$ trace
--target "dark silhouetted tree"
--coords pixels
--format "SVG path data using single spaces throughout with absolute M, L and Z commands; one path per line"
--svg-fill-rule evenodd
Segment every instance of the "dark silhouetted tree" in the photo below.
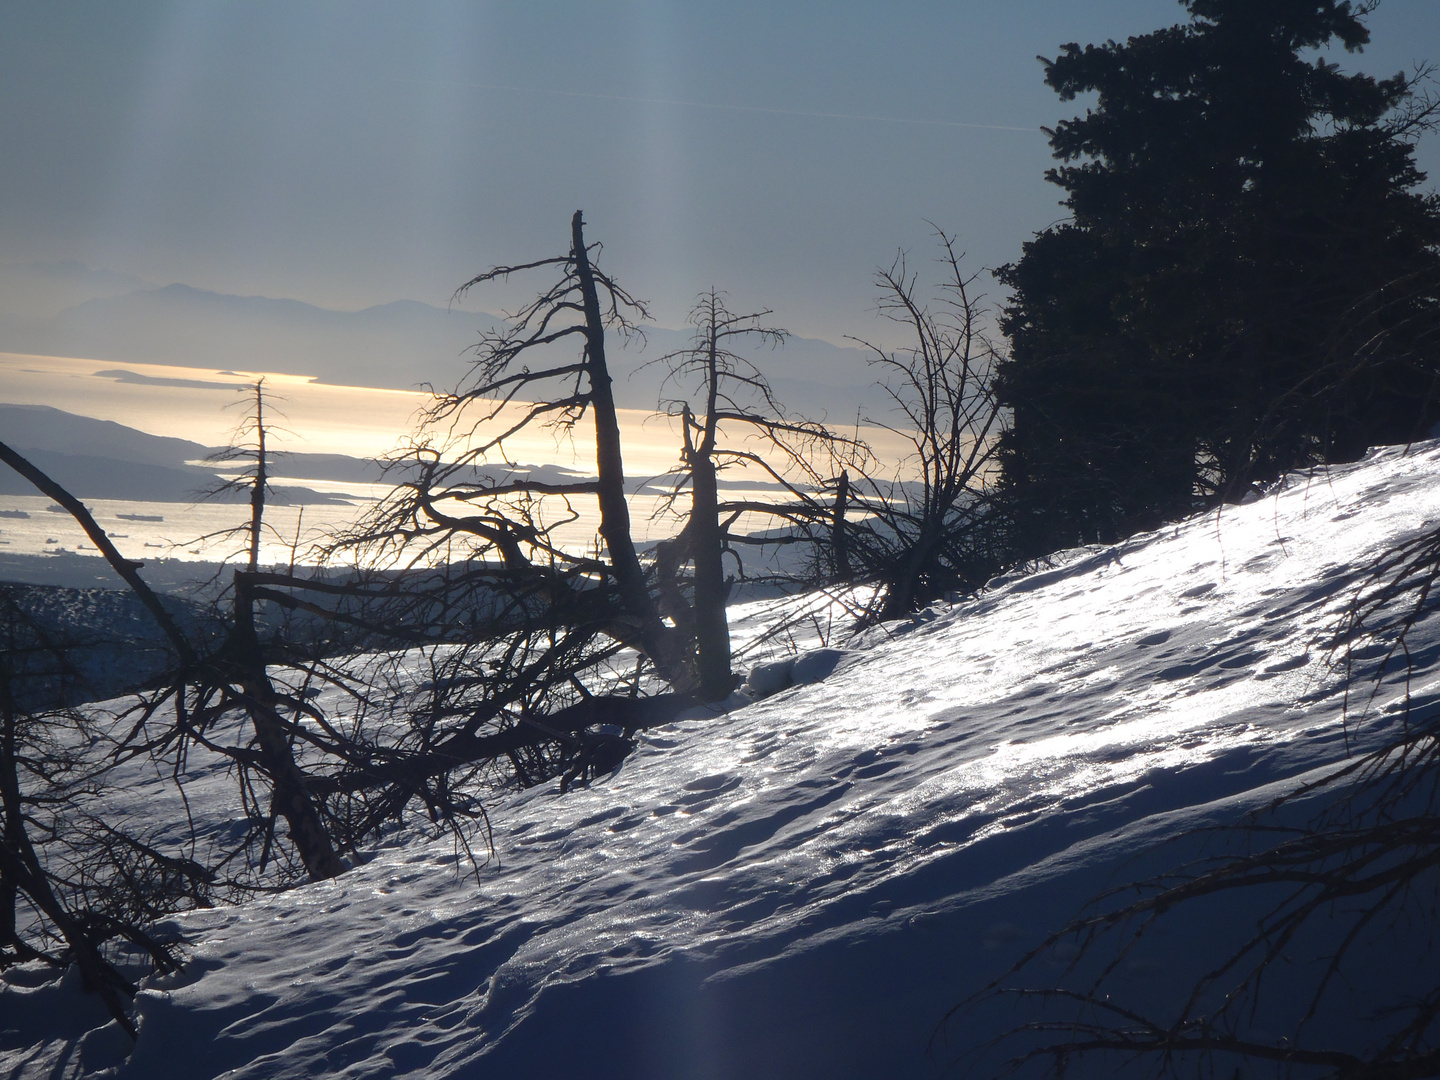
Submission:
M 207 462 L 234 473 L 200 494 L 202 499 L 238 495 L 248 502 L 251 516 L 244 525 L 199 538 L 208 541 L 243 538 L 246 567 L 252 573 L 258 570 L 263 539 L 268 531 L 274 536 L 274 530 L 265 524 L 264 513 L 267 500 L 273 493 L 270 483 L 273 459 L 273 442 L 276 431 L 273 402 L 267 398 L 263 378 L 243 389 L 244 414 L 229 445 L 207 456 Z
M 1346 74 L 1317 51 L 1336 41 L 1353 52 L 1369 41 L 1361 7 L 1339 0 L 1186 0 L 1190 22 L 1101 47 L 1069 44 L 1044 65 L 1046 82 L 1066 101 L 1094 93 L 1095 106 L 1047 133 L 1059 164 L 1046 177 L 1065 191 L 1070 220 L 1039 233 L 999 276 L 1014 292 L 1002 323 L 1013 349 L 999 369 L 999 398 L 1014 414 L 1000 455 L 1022 556 L 1083 542 L 1108 541 L 1219 500 L 1232 500 L 1298 464 L 1353 459 L 1369 445 L 1414 439 L 1440 416 L 1435 335 L 1440 286 L 1440 203 L 1421 192 L 1412 143 L 1434 118 L 1436 102 L 1416 95 L 1417 79 Z
M 916 275 L 909 271 L 903 254 L 876 276 L 881 290 L 879 313 L 907 329 L 911 343 L 895 351 L 865 343 L 893 406 L 891 419 L 877 423 L 908 441 L 913 451 L 900 464 L 900 478 L 886 482 L 869 475 L 850 488 L 859 519 L 849 523 L 846 556 L 886 586 L 879 618 L 900 618 L 951 590 L 968 591 L 979 587 L 997 568 L 999 540 L 994 534 L 987 489 L 1003 417 L 992 386 L 998 353 L 985 332 L 986 311 L 975 289 L 977 275 L 965 275 L 952 238 L 937 228 L 944 270 L 933 307 L 919 292 Z
M 420 438 L 392 464 L 405 483 L 347 542 L 367 559 L 469 560 L 490 589 L 531 592 L 534 603 L 573 628 L 605 634 L 640 651 L 675 690 L 691 691 L 696 682 L 692 641 L 662 620 L 632 536 L 619 427 L 606 354 L 606 331 L 633 332 L 646 309 L 593 264 L 578 210 L 572 220 L 569 253 L 528 263 L 495 267 L 466 283 L 457 293 L 531 270 L 552 270 L 558 277 L 500 329 L 481 338 L 469 377 L 455 390 L 437 393 Z M 504 444 L 526 428 L 545 424 L 563 434 L 574 432 L 587 415 L 592 419 L 596 455 L 595 479 L 553 482 L 504 468 Z M 543 517 L 545 504 L 592 498 L 598 506 L 603 550 L 592 555 L 571 553 L 552 541 Z M 560 346 L 578 344 L 578 355 L 557 355 Z
M 708 702 L 725 698 L 734 686 L 729 629 L 724 608 L 730 592 L 723 563 L 725 552 L 735 552 L 731 528 L 744 515 L 764 517 L 801 529 L 796 535 L 808 537 L 830 512 L 813 494 L 824 483 L 815 461 L 854 460 L 863 448 L 820 424 L 788 417 L 762 371 L 741 353 L 742 343 L 780 345 L 787 331 L 764 324 L 770 310 L 738 315 L 728 309 L 722 294 L 713 289 L 700 297 L 689 318 L 696 331 L 693 345 L 651 361 L 666 368 L 665 391 L 676 395 L 662 400 L 661 407 L 681 421 L 683 440 L 679 487 L 689 486 L 692 500 L 680 535 L 657 548 L 657 577 L 669 614 L 693 632 L 702 695 Z M 720 499 L 720 471 L 737 466 L 758 470 L 771 482 L 778 482 L 785 494 L 775 501 Z M 692 568 L 690 597 L 684 596 L 678 577 L 687 561 Z

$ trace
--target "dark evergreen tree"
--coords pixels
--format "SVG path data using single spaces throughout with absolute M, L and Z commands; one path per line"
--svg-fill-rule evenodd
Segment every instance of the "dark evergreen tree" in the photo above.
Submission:
M 1032 556 L 1081 541 L 1110 541 L 1220 500 L 1229 500 L 1299 464 L 1353 459 L 1371 445 L 1414 439 L 1440 416 L 1436 384 L 1440 290 L 1440 201 L 1421 191 L 1412 142 L 1435 118 L 1435 102 L 1416 94 L 1416 78 L 1347 74 L 1315 52 L 1336 41 L 1353 52 L 1369 41 L 1362 8 L 1342 0 L 1184 0 L 1190 22 L 1101 47 L 1067 44 L 1046 67 L 1046 82 L 1066 101 L 1094 92 L 1095 106 L 1047 132 L 1059 164 L 1046 177 L 1066 191 L 1071 220 L 1040 232 L 999 276 L 1013 294 L 1002 323 L 1013 349 L 999 370 L 998 391 L 1014 420 L 1001 445 L 1004 487 L 1016 530 L 1017 555 Z

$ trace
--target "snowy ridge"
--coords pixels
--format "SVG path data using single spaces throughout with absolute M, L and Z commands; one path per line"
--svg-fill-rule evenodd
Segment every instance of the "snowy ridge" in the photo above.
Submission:
M 694 716 L 650 732 L 617 773 L 562 798 L 556 785 L 514 794 L 491 808 L 497 857 L 475 872 L 450 844 L 395 843 L 343 877 L 242 906 L 181 917 L 194 957 L 183 976 L 151 980 L 138 999 L 140 1042 L 127 1060 L 124 1039 L 67 986 L 0 984 L 0 1075 L 207 1078 L 561 1076 L 634 1078 L 885 1077 L 942 1075 L 952 1052 L 930 1040 L 947 1009 L 1065 921 L 1148 844 L 1206 821 L 1227 822 L 1382 734 L 1404 687 L 1390 675 L 1364 720 L 1343 722 L 1339 677 L 1324 649 L 1359 581 L 1383 548 L 1440 519 L 1440 446 L 1376 451 L 1364 463 L 1293 481 L 1277 496 L 1082 554 L 1054 570 L 995 582 L 979 599 L 875 632 L 824 681 L 792 688 L 724 716 Z M 1132 977 L 1164 981 L 1177 966 L 1161 948 Z M 733 610 L 736 636 L 772 601 Z M 1440 629 L 1423 624 L 1415 642 L 1437 645 Z M 1417 695 L 1436 677 L 1429 668 L 1413 676 Z

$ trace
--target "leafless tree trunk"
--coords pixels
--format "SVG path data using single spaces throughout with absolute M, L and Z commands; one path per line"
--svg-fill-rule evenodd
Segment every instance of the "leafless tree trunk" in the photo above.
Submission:
M 712 289 L 700 297 L 690 317 L 696 331 L 693 346 L 651 361 L 667 368 L 665 386 L 673 386 L 680 396 L 661 404 L 681 420 L 684 442 L 680 474 L 691 489 L 691 508 L 676 551 L 694 563 L 693 606 L 688 621 L 694 630 L 702 696 L 711 701 L 726 697 L 735 686 L 725 605 L 731 592 L 724 575 L 723 555 L 731 547 L 725 515 L 733 522 L 742 512 L 772 513 L 794 520 L 795 514 L 818 522 L 828 513 L 792 478 L 786 482 L 792 501 L 772 507 L 762 503 L 727 504 L 720 499 L 718 474 L 723 467 L 749 464 L 783 481 L 783 470 L 799 473 L 799 480 L 817 488 L 820 476 L 812 461 L 818 455 L 859 455 L 863 448 L 813 422 L 788 419 L 761 370 L 734 350 L 742 340 L 774 346 L 784 343 L 787 332 L 762 322 L 771 312 L 731 313 L 719 291 Z M 777 461 L 768 463 L 757 451 L 724 444 L 722 428 L 760 437 L 776 452 Z M 692 396 L 704 402 L 698 416 L 691 404 Z
M 234 576 L 232 647 L 241 699 L 255 731 L 261 770 L 271 782 L 273 810 L 287 822 L 289 837 L 311 879 L 319 880 L 339 875 L 346 868 L 336 852 L 292 751 L 290 731 L 280 712 L 279 698 L 267 670 L 254 622 L 255 598 L 251 576 L 237 570 Z
M 596 286 L 596 277 L 584 242 L 582 212 L 577 210 L 572 218 L 572 259 L 582 298 L 584 317 L 585 358 L 596 437 L 600 526 L 627 615 L 639 622 L 645 650 L 673 687 L 684 692 L 694 686 L 693 662 L 686 643 L 665 629 L 650 593 L 632 536 L 622 457 L 621 438 L 605 351 L 605 329 Z
M 457 296 L 477 286 L 536 269 L 557 269 L 559 280 L 510 317 L 509 326 L 483 336 L 469 377 L 455 390 L 438 394 L 411 449 L 391 463 L 406 476 L 403 488 L 343 543 L 368 558 L 453 560 L 452 544 L 460 546 L 472 562 L 497 554 L 505 568 L 505 579 L 492 578 L 500 591 L 544 582 L 563 591 L 591 590 L 599 578 L 610 601 L 609 615 L 601 614 L 590 596 L 582 604 L 601 620 L 591 629 L 639 649 L 674 689 L 687 692 L 696 682 L 692 642 L 662 621 L 631 534 L 620 433 L 606 356 L 606 331 L 638 332 L 631 318 L 645 318 L 645 308 L 597 267 L 584 237 L 582 213 L 572 217 L 569 251 L 563 256 L 492 268 L 463 285 Z M 596 479 L 554 484 L 512 474 L 495 477 L 492 457 L 503 459 L 505 441 L 530 425 L 545 425 L 564 433 L 574 430 L 589 411 L 595 429 Z M 580 498 L 597 499 L 604 552 L 600 558 L 575 553 L 551 542 L 541 507 Z M 580 358 L 532 367 L 536 355 L 577 336 L 584 343 Z M 434 444 L 442 429 L 450 434 L 447 445 Z
M 594 412 L 598 481 L 597 495 L 601 518 L 600 531 L 605 540 L 616 578 L 631 614 L 646 620 L 653 618 L 653 611 L 640 562 L 631 535 L 629 508 L 626 496 L 621 440 L 605 348 L 605 330 L 595 279 L 584 240 L 582 212 L 576 211 L 571 221 L 572 241 L 571 254 L 583 304 L 586 372 L 588 376 L 590 405 Z
M 236 575 L 234 623 L 231 642 L 241 700 L 251 717 L 261 749 L 261 768 L 274 787 L 276 809 L 288 822 L 291 838 L 307 870 L 316 878 L 335 876 L 344 869 L 333 848 L 307 792 L 292 753 L 284 726 L 274 707 L 275 696 L 255 634 L 252 599 L 241 574 Z M 203 682 L 214 678 L 215 671 L 204 672 L 198 655 L 155 594 L 137 573 L 141 565 L 123 558 L 103 530 L 79 501 L 15 451 L 0 443 L 0 458 L 71 513 L 117 573 L 123 578 L 154 617 L 183 663 L 174 693 L 184 696 L 186 679 L 197 678 Z M 263 514 L 263 487 L 256 485 L 262 496 L 255 509 Z
M 266 436 L 267 432 L 264 411 L 263 379 L 256 381 L 254 389 L 254 427 L 256 442 L 255 459 L 256 465 L 250 495 L 251 516 L 248 569 L 253 573 L 258 570 L 259 556 L 268 471 Z

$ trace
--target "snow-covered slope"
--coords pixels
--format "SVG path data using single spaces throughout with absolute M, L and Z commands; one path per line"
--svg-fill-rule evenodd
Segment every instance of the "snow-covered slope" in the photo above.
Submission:
M 697 716 L 649 733 L 617 774 L 562 797 L 555 785 L 516 794 L 491 808 L 496 856 L 476 872 L 450 844 L 396 843 L 341 878 L 242 906 L 185 915 L 193 959 L 183 976 L 152 980 L 138 998 L 140 1040 L 123 1061 L 124 1038 L 64 987 L 0 989 L 0 1048 L 0 1075 L 60 1077 L 114 1067 L 116 1077 L 538 1077 L 695 1078 L 912 1077 L 942 1074 L 956 1043 L 931 1042 L 945 1011 L 1074 914 L 1088 896 L 1133 872 L 1132 855 L 1203 821 L 1227 822 L 1357 747 L 1372 746 L 1402 688 L 1387 682 L 1364 721 L 1343 723 L 1339 676 L 1324 648 L 1359 580 L 1386 545 L 1440 519 L 1440 448 L 1428 444 L 1292 483 L 1272 498 L 1069 558 L 1058 568 L 993 584 L 979 599 L 870 636 L 825 681 L 798 686 L 726 716 Z M 1198 943 L 1158 937 L 1132 956 L 1121 985 L 1181 978 Z M 1415 692 L 1436 676 L 1418 671 Z

